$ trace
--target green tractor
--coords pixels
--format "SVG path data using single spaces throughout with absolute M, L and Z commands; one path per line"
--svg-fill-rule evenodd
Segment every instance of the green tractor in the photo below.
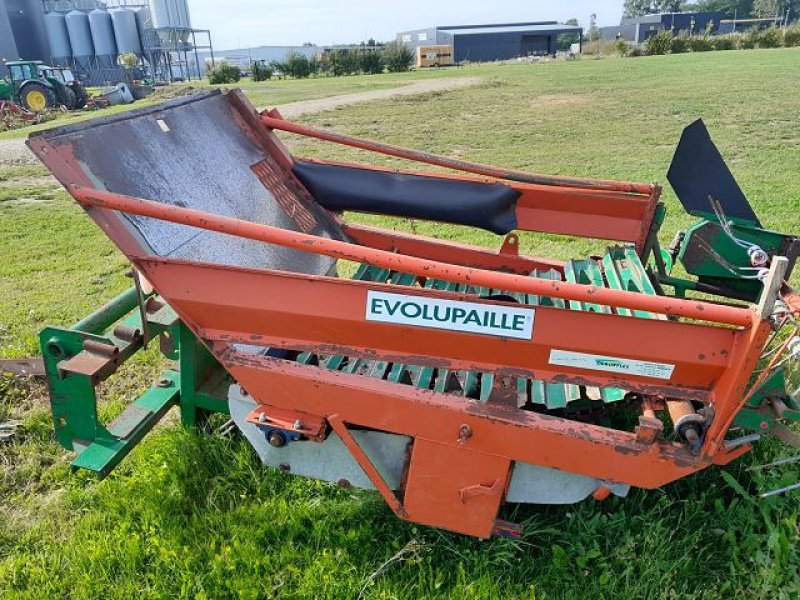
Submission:
M 10 100 L 33 112 L 41 112 L 49 108 L 63 106 L 70 110 L 85 107 L 88 96 L 85 88 L 74 76 L 69 68 L 44 66 L 40 61 L 14 61 L 4 63 L 10 73 L 10 78 L 0 80 L 0 100 Z

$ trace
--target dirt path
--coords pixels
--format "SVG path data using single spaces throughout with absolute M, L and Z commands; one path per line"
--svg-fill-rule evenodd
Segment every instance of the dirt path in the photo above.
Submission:
M 12 139 L 8 140 L 0 140 L 0 168 L 6 168 L 40 164 L 36 158 L 24 144 L 24 139 Z
M 279 110 L 284 117 L 293 118 L 303 115 L 318 113 L 344 106 L 387 99 L 392 97 L 407 96 L 453 90 L 477 85 L 483 82 L 484 78 L 476 77 L 448 77 L 421 81 L 395 88 L 341 95 L 313 100 L 295 102 L 278 106 Z M 0 168 L 6 168 L 40 164 L 24 143 L 24 139 L 11 139 L 9 140 L 0 140 Z
M 284 117 L 292 118 L 303 115 L 322 112 L 344 106 L 386 99 L 394 97 L 417 95 L 436 92 L 454 90 L 477 85 L 483 82 L 483 78 L 477 77 L 448 77 L 421 81 L 400 87 L 335 96 L 313 100 L 301 101 L 279 106 L 278 109 Z

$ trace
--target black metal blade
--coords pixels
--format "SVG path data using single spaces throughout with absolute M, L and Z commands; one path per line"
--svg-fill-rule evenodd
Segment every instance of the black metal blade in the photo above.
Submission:
M 685 127 L 674 155 L 667 177 L 681 203 L 689 214 L 706 216 L 714 213 L 709 199 L 709 195 L 719 202 L 726 216 L 761 228 L 761 223 L 712 140 L 702 118 Z

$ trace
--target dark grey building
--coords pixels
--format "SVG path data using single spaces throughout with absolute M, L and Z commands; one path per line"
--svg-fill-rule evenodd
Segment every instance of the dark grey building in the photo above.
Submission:
M 566 25 L 551 21 L 481 25 L 441 26 L 398 33 L 396 40 L 414 49 L 422 46 L 439 45 L 449 45 L 453 47 L 455 62 L 469 61 L 480 62 L 511 59 L 523 56 L 552 54 L 558 49 L 559 36 L 573 36 L 576 43 L 580 43 L 583 30 L 580 26 Z
M 609 40 L 622 39 L 630 42 L 643 43 L 651 36 L 661 31 L 670 30 L 674 33 L 687 32 L 694 34 L 701 34 L 708 30 L 712 33 L 718 33 L 725 14 L 719 12 L 683 12 L 679 13 L 666 13 L 642 16 L 631 18 L 623 18 L 619 25 L 600 28 L 600 39 Z
M 0 74 L 6 74 L 1 61 L 22 59 L 31 60 L 47 60 L 49 56 L 49 47 L 46 40 L 43 21 L 43 6 L 41 0 L 0 0 Z

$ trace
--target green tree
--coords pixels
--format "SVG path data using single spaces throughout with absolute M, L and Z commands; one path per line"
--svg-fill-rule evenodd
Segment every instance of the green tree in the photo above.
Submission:
M 414 54 L 408 47 L 401 43 L 395 42 L 388 43 L 383 49 L 383 61 L 386 67 L 389 72 L 399 72 L 408 71 L 414 60 Z
M 753 5 L 753 15 L 757 17 L 766 18 L 778 17 L 778 19 L 784 19 L 789 11 L 789 21 L 793 20 L 800 16 L 800 0 L 754 0 Z
M 633 17 L 646 15 L 673 12 L 677 12 L 683 9 L 684 0 L 625 0 L 623 8 L 623 17 Z
M 728 18 L 746 18 L 752 15 L 754 0 L 698 0 L 684 6 L 685 10 L 701 12 L 721 12 Z
M 600 37 L 599 33 L 599 29 L 597 25 L 597 16 L 593 12 L 590 16 L 588 36 L 588 40 L 591 42 L 597 41 Z

